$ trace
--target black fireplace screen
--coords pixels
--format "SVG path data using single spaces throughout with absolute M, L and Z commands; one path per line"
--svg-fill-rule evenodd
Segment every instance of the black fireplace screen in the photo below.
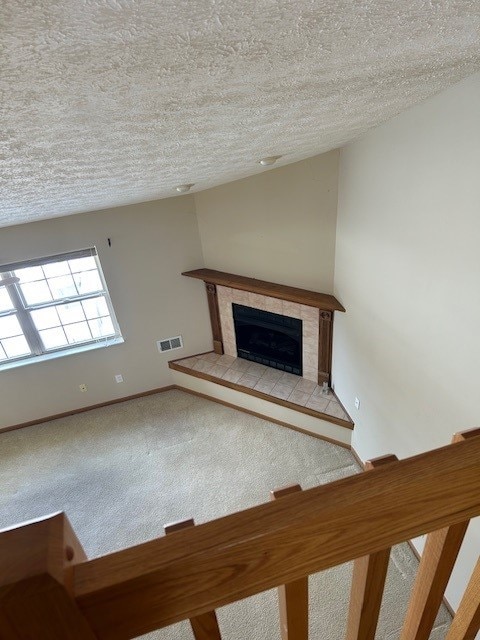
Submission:
M 238 356 L 243 358 L 298 375 L 302 376 L 302 320 L 236 304 L 232 304 Z

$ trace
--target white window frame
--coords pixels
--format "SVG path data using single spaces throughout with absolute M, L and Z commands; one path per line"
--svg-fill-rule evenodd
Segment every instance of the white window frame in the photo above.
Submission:
M 96 248 L 92 247 L 85 249 L 3 265 L 0 265 L 0 286 L 6 287 L 13 305 L 12 309 L 0 312 L 0 317 L 15 315 L 20 325 L 32 353 L 0 361 L 0 372 L 5 370 L 24 365 L 109 346 L 124 342 L 111 300 L 98 256 Z M 44 347 L 39 331 L 36 327 L 31 315 L 32 311 L 69 303 L 95 298 L 103 295 L 107 304 L 108 312 L 114 328 L 114 334 L 85 341 L 48 349 Z M 93 257 L 103 289 L 88 293 L 54 299 L 52 301 L 34 304 L 28 304 L 22 292 L 21 284 L 15 274 L 16 270 L 86 257 Z

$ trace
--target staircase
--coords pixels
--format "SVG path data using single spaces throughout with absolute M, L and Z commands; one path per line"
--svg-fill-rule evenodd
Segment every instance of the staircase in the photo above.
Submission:
M 423 534 L 428 534 L 400 640 L 428 640 L 432 627 L 470 519 L 480 514 L 480 428 L 455 435 L 451 445 L 400 461 L 391 455 L 367 462 L 365 473 L 304 491 L 297 485 L 272 491 L 270 502 L 195 527 L 193 520 L 167 525 L 164 537 L 89 561 L 63 512 L 0 532 L 0 640 L 119 640 L 132 638 L 189 618 L 195 640 L 221 640 L 221 634 L 214 609 L 278 586 L 281 640 L 308 640 L 308 575 L 354 559 L 354 566 L 346 640 L 374 640 L 391 546 Z M 480 562 L 476 564 L 446 640 L 473 640 L 480 627 Z

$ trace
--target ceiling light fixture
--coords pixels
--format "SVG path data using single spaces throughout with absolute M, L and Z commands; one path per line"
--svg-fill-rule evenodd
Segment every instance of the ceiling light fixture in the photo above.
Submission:
M 282 156 L 280 155 L 276 155 L 278 156 L 272 156 L 263 158 L 259 160 L 259 164 L 263 166 L 269 166 L 275 164 L 277 160 L 281 158 Z
M 187 193 L 194 185 L 194 183 L 190 183 L 192 184 L 185 184 L 179 185 L 175 187 L 176 191 L 180 193 Z

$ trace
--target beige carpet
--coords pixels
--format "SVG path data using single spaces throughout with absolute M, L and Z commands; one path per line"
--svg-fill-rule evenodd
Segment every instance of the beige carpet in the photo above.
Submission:
M 347 450 L 180 391 L 170 391 L 0 435 L 0 528 L 60 510 L 67 513 L 90 558 L 162 535 L 164 523 L 193 516 L 198 523 L 267 501 L 270 489 L 296 482 L 307 488 L 356 473 L 358 468 L 352 456 Z M 344 636 L 352 566 L 344 565 L 311 577 L 311 640 L 341 640 Z M 271 591 L 220 609 L 218 615 L 224 640 L 275 640 L 279 638 L 276 592 Z M 398 638 L 417 561 L 406 544 L 393 549 L 377 638 L 391 640 Z M 170 640 L 180 640 L 193 638 L 187 622 L 145 636 Z M 431 639 L 443 639 L 450 620 L 447 611 L 441 610 Z

